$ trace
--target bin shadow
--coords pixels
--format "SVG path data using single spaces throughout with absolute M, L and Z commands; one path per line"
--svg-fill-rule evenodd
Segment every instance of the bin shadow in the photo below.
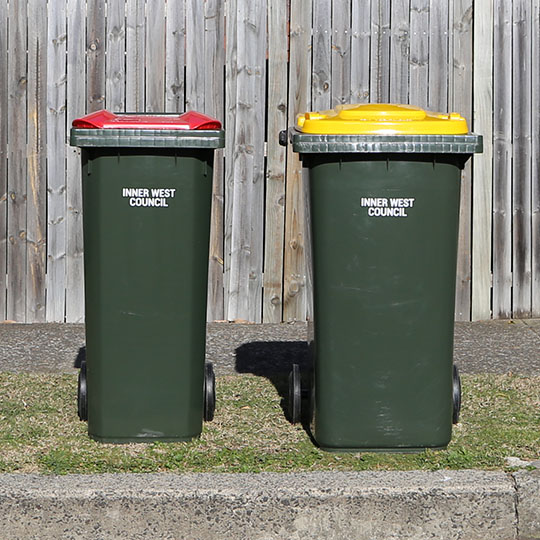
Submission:
M 82 346 L 84 347 L 80 347 L 76 357 L 74 361 L 73 367 L 79 369 L 80 369 L 83 362 L 86 361 L 86 346 Z
M 291 421 L 288 409 L 289 391 L 289 375 L 294 364 L 298 364 L 301 372 L 302 382 L 302 388 L 308 388 L 311 380 L 312 360 L 307 342 L 297 341 L 273 341 L 271 342 L 252 342 L 244 344 L 236 349 L 236 359 L 235 368 L 237 373 L 248 374 L 267 378 L 275 387 L 281 399 L 280 405 L 287 420 Z M 309 399 L 302 398 L 302 414 L 301 422 L 303 427 L 310 436 L 308 412 Z

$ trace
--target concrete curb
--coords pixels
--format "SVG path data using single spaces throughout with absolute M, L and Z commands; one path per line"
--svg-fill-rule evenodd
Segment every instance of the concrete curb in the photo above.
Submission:
M 540 539 L 540 472 L 521 472 L 511 475 L 500 472 L 464 471 L 440 471 L 436 472 L 365 472 L 353 473 L 333 472 L 290 474 L 142 474 L 49 476 L 31 475 L 0 475 L 0 518 L 2 539 L 94 539 L 111 538 L 199 540 L 245 538 L 252 540 L 312 539 L 323 540 L 455 539 L 480 540 Z

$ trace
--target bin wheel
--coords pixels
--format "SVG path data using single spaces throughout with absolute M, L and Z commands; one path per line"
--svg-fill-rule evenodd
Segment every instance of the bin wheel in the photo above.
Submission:
M 453 364 L 453 411 L 452 420 L 453 424 L 457 424 L 459 421 L 460 412 L 461 408 L 461 382 L 459 372 L 457 366 Z
M 81 421 L 88 421 L 88 407 L 87 384 L 87 377 L 86 362 L 82 361 L 78 377 L 78 391 L 77 396 L 78 416 Z
M 215 377 L 212 363 L 205 363 L 204 382 L 204 421 L 212 421 L 214 417 L 215 407 L 216 402 L 215 389 Z
M 301 413 L 301 379 L 299 365 L 297 364 L 293 364 L 293 368 L 289 375 L 289 395 L 288 410 L 291 423 L 295 424 L 300 421 Z

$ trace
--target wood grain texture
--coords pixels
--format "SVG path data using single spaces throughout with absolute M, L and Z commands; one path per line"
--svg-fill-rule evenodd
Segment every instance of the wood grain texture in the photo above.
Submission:
M 303 203 L 305 186 L 302 173 L 302 167 L 298 155 L 293 152 L 290 144 L 288 145 L 287 156 L 286 203 L 284 267 L 283 319 L 287 321 L 296 320 L 304 320 L 306 315 L 306 299 L 305 281 L 307 263 L 305 256 L 305 217 Z M 289 95 L 288 123 L 293 126 L 296 114 L 310 110 L 311 69 L 311 9 L 299 0 L 291 0 L 290 29 Z
M 67 238 L 66 221 L 66 166 L 65 162 L 66 150 L 66 46 L 67 35 L 66 30 L 66 5 L 64 1 L 59 1 L 52 4 L 53 9 L 49 9 L 48 28 L 47 103 L 47 173 L 48 177 L 47 190 L 47 300 L 46 310 L 48 321 L 61 322 L 65 321 L 66 257 Z M 98 93 L 91 93 L 94 107 L 99 102 Z
M 47 87 L 45 83 L 47 70 L 47 6 L 40 0 L 28 0 L 28 17 L 32 24 L 32 28 L 28 35 L 27 143 L 28 147 L 27 170 L 27 231 L 26 240 L 27 256 L 26 279 L 26 322 L 44 322 L 46 318 L 46 292 L 45 281 L 46 259 L 46 147 Z
M 411 0 L 410 7 L 410 63 L 409 76 L 410 82 L 409 99 L 411 104 L 424 108 L 428 108 L 428 81 L 429 67 L 428 63 L 429 45 L 429 0 Z M 431 38 L 435 39 L 438 37 L 432 34 Z
M 540 109 L 537 105 L 532 107 L 531 127 L 532 138 L 531 143 L 532 168 L 531 173 L 531 213 L 532 275 L 531 317 L 540 317 L 540 166 L 538 158 L 540 151 Z M 531 83 L 532 87 L 532 104 L 540 104 L 540 0 L 533 0 L 532 35 L 531 45 L 532 55 Z
M 408 103 L 409 97 L 409 74 L 410 52 L 410 44 L 411 40 L 410 35 L 410 9 L 409 0 L 393 0 L 391 8 L 391 47 L 390 70 L 390 101 L 393 103 Z
M 143 111 L 145 102 L 145 50 L 146 46 L 145 33 L 146 26 L 145 15 L 145 0 L 127 0 L 126 5 L 126 110 L 132 112 Z M 167 4 L 173 5 L 174 3 Z
M 185 0 L 177 0 L 173 2 L 168 1 L 166 5 L 166 37 L 165 46 L 166 50 L 165 99 L 165 110 L 168 112 L 181 112 L 185 110 L 185 82 L 184 69 L 186 57 L 185 51 L 186 41 Z
M 313 36 L 312 53 L 313 57 L 312 64 L 312 105 L 315 110 L 326 110 L 331 108 L 331 85 L 332 75 L 331 71 L 332 61 L 332 3 L 325 0 L 313 0 Z M 282 48 L 283 42 L 280 44 L 273 41 L 271 46 Z M 272 51 L 272 47 L 269 47 L 269 51 Z M 280 36 L 282 40 L 284 36 Z
M 531 238 L 531 122 L 532 92 L 530 79 L 532 66 L 532 52 L 530 47 L 532 34 L 532 14 L 530 10 L 530 0 L 513 0 L 513 74 L 513 96 L 512 101 L 513 109 L 512 138 L 513 142 L 512 181 L 512 198 L 513 224 L 512 228 L 513 254 L 513 316 L 518 318 L 529 317 L 531 313 L 531 257 L 532 253 Z
M 225 118 L 224 101 L 225 29 L 225 14 L 223 2 L 219 0 L 207 0 L 205 4 L 205 20 L 204 37 L 205 57 L 204 64 L 210 68 L 206 70 L 205 77 L 204 93 L 205 99 L 205 112 L 223 122 Z M 224 256 L 223 236 L 224 232 L 224 154 L 223 150 L 216 150 L 214 154 L 214 168 L 212 198 L 209 267 L 207 318 L 210 321 L 224 319 L 224 286 L 223 282 Z
M 451 97 L 450 108 L 461 113 L 472 126 L 472 72 L 470 68 L 473 60 L 473 5 L 472 0 L 454 0 L 452 16 L 452 48 L 453 54 L 452 85 L 450 89 Z M 470 320 L 471 286 L 472 192 L 472 174 L 471 165 L 469 160 L 462 175 L 457 271 L 456 288 L 456 320 Z
M 449 3 L 438 0 L 430 0 L 429 5 L 429 51 L 428 55 L 429 61 L 428 90 L 428 108 L 435 111 L 448 112 L 448 100 L 449 62 Z
M 75 323 L 80 323 L 84 321 L 84 274 L 82 212 L 82 189 L 80 148 L 66 146 L 66 219 L 67 235 L 66 258 L 66 322 Z M 67 32 L 69 39 L 69 46 L 67 52 L 67 107 L 66 111 L 68 131 L 73 120 L 83 115 L 86 107 L 85 90 L 85 0 L 67 0 Z
M 146 56 L 145 65 L 145 81 L 146 95 L 145 110 L 149 112 L 163 112 L 165 109 L 165 65 L 166 61 L 165 48 L 166 23 L 165 18 L 165 0 L 151 0 L 151 9 L 146 9 L 146 39 L 145 52 Z
M 9 137 L 8 170 L 7 249 L 7 319 L 25 322 L 26 315 L 26 247 L 27 173 L 26 153 L 27 129 L 27 8 L 26 2 L 14 1 L 9 4 L 9 49 L 7 79 L 8 87 L 8 103 L 7 126 Z
M 263 322 L 276 323 L 282 321 L 283 293 L 283 260 L 285 213 L 285 189 L 286 149 L 278 144 L 278 133 L 287 128 L 287 28 L 288 14 L 284 3 L 268 2 L 268 105 L 267 154 L 265 224 L 265 250 L 263 292 Z
M 352 0 L 351 11 L 351 30 L 352 34 L 351 45 L 351 102 L 356 103 L 364 103 L 370 101 L 370 60 L 371 38 L 371 21 L 370 17 L 371 9 L 371 0 Z
M 494 6 L 494 48 L 497 58 L 493 65 L 493 151 L 494 155 L 493 168 L 493 274 L 493 288 L 492 313 L 494 318 L 511 318 L 512 314 L 512 120 L 512 5 L 505 0 L 496 0 Z
M 125 7 L 125 0 L 107 0 L 107 7 L 106 30 L 106 106 L 109 111 L 116 112 L 121 112 L 125 111 L 125 55 L 126 48 Z
M 0 321 L 6 320 L 6 314 L 7 268 L 6 264 L 7 256 L 7 241 L 8 237 L 7 224 L 7 211 L 8 189 L 7 173 L 8 143 L 8 130 L 3 128 L 0 132 Z M 0 4 L 0 73 L 8 74 L 8 6 L 5 1 Z M 0 118 L 8 118 L 8 76 L 0 77 Z
M 332 19 L 331 78 L 332 82 L 331 89 L 331 104 L 332 108 L 338 105 L 350 103 L 351 85 L 351 7 L 350 2 L 332 2 Z
M 86 41 L 87 70 L 86 74 L 87 82 L 87 109 L 89 113 L 101 109 L 105 106 L 105 92 L 106 88 L 105 79 L 106 60 L 105 11 L 105 3 L 101 0 L 87 0 L 87 18 Z
M 474 51 L 474 63 L 475 67 L 473 83 L 474 91 L 474 131 L 483 134 L 484 140 L 483 154 L 474 155 L 473 211 L 472 220 L 472 271 L 471 314 L 472 320 L 482 320 L 491 318 L 491 249 L 492 227 L 493 129 L 493 103 L 492 99 L 493 93 L 493 11 L 491 2 L 475 4 L 474 29 L 475 46 Z
M 371 5 L 371 47 L 370 70 L 370 102 L 380 102 L 385 103 L 390 101 L 390 36 L 391 14 L 391 4 L 390 0 L 372 0 Z

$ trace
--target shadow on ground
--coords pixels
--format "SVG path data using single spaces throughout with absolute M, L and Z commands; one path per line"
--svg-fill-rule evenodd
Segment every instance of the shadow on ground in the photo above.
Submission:
M 302 378 L 302 389 L 309 389 L 312 366 L 308 343 L 303 341 L 272 341 L 270 342 L 252 342 L 244 344 L 236 349 L 236 361 L 235 368 L 238 373 L 245 373 L 267 378 L 275 387 L 281 399 L 281 407 L 286 418 L 290 421 L 289 406 L 289 375 L 294 364 L 299 364 Z M 309 396 L 304 390 L 304 397 L 302 401 L 302 424 L 307 433 L 310 434 L 308 412 Z

